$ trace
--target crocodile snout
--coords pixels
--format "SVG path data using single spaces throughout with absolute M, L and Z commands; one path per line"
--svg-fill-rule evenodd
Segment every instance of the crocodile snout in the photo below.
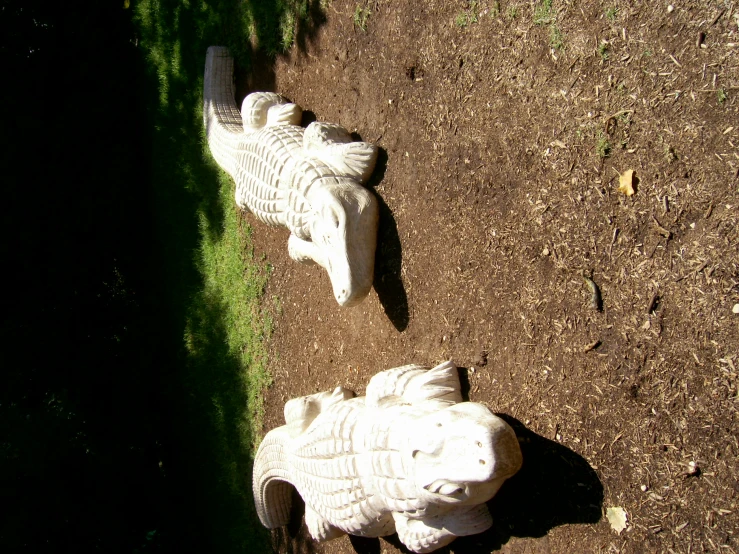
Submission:
M 371 286 L 370 282 L 370 287 L 366 287 L 366 289 L 362 289 L 358 287 L 345 284 L 341 284 L 338 286 L 334 286 L 334 295 L 337 303 L 343 307 L 350 307 L 359 304 L 367 295 Z

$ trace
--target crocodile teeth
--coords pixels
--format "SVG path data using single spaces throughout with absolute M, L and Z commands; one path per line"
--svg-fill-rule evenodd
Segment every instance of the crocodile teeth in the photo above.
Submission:
M 432 493 L 438 493 L 438 491 L 443 485 L 447 483 L 447 481 L 445 480 L 436 480 L 424 487 L 426 490 Z
M 456 483 L 447 481 L 448 480 L 440 479 L 433 482 L 425 487 L 428 491 L 432 493 L 437 494 L 448 496 L 461 492 L 462 488 Z
M 459 493 L 462 490 L 457 483 L 446 483 L 439 489 L 438 494 L 449 496 Z

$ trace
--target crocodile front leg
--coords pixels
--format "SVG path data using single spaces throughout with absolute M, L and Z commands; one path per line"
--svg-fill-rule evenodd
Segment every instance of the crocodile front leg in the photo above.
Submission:
M 441 527 L 437 528 L 431 527 L 424 521 L 420 519 L 411 519 L 400 513 L 395 512 L 392 514 L 395 521 L 396 531 L 401 542 L 412 552 L 421 553 L 431 552 L 452 542 L 457 537 Z
M 319 514 L 308 505 L 306 503 L 305 510 L 305 519 L 306 525 L 312 537 L 319 542 L 323 542 L 335 539 L 345 534 L 345 532 L 329 523 L 329 521 Z
M 492 525 L 492 519 L 485 503 L 466 509 L 462 508 L 445 512 L 434 517 L 418 518 L 409 518 L 401 513 L 393 513 L 396 527 L 399 538 L 411 551 L 419 553 L 431 552 L 452 542 L 456 537 L 476 534 L 484 531 Z
M 292 234 L 291 234 L 288 241 L 288 249 L 289 255 L 292 259 L 301 263 L 310 264 L 315 263 L 325 268 L 325 261 L 323 253 L 313 242 L 304 240 Z

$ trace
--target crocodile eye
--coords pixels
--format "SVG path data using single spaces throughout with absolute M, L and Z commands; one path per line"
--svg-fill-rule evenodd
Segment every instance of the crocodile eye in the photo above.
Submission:
M 477 441 L 476 444 L 479 448 L 482 448 L 482 443 L 479 441 Z

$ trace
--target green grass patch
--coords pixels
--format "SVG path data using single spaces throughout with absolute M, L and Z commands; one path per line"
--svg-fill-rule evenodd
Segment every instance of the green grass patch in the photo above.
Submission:
M 220 230 L 211 229 L 212 222 L 204 210 L 198 210 L 199 229 L 201 238 L 196 266 L 203 278 L 203 288 L 193 296 L 185 331 L 186 345 L 189 357 L 204 368 L 222 365 L 213 355 L 220 356 L 225 351 L 238 368 L 235 377 L 236 390 L 226 396 L 234 396 L 244 405 L 234 413 L 235 422 L 226 422 L 223 418 L 223 399 L 216 390 L 211 397 L 217 416 L 214 422 L 220 433 L 229 423 L 237 423 L 239 445 L 245 450 L 258 447 L 263 412 L 263 390 L 272 383 L 267 367 L 267 354 L 264 346 L 272 331 L 272 322 L 268 312 L 262 309 L 261 300 L 271 267 L 254 259 L 250 227 L 243 223 L 235 209 L 226 209 Z M 233 202 L 234 187 L 229 177 L 221 173 L 218 183 L 222 203 Z M 215 315 L 222 330 L 215 333 L 212 327 Z
M 550 26 L 550 47 L 557 50 L 562 50 L 564 47 L 564 40 L 561 32 L 558 26 L 554 24 Z
M 547 25 L 553 23 L 555 16 L 552 5 L 552 0 L 542 0 L 534 7 L 534 13 L 533 20 L 536 25 Z
M 477 23 L 479 18 L 478 13 L 479 7 L 478 2 L 473 0 L 469 4 L 468 9 L 462 12 L 458 13 L 455 17 L 455 25 L 461 28 L 466 27 L 471 24 Z
M 141 0 L 133 5 L 141 49 L 145 55 L 150 93 L 149 108 L 152 130 L 154 202 L 168 304 L 172 307 L 173 321 L 170 333 L 182 352 L 181 369 L 173 386 L 182 392 L 181 452 L 179 472 L 193 490 L 183 492 L 191 505 L 181 511 L 192 514 L 180 527 L 196 529 L 201 544 L 190 544 L 192 551 L 227 553 L 269 550 L 267 534 L 256 517 L 251 489 L 252 463 L 262 424 L 264 390 L 270 383 L 266 344 L 272 331 L 269 303 L 262 298 L 271 268 L 265 262 L 254 258 L 251 229 L 241 218 L 234 202 L 234 183 L 213 161 L 203 136 L 202 109 L 203 66 L 208 45 L 227 45 L 241 68 L 249 68 L 254 47 L 275 55 L 291 47 L 301 22 L 314 26 L 308 0 L 279 0 L 271 2 L 228 0 Z
M 367 28 L 367 22 L 371 14 L 371 11 L 368 6 L 359 4 L 357 4 L 354 11 L 353 16 L 353 23 L 355 27 L 359 29 L 363 32 L 366 32 Z
M 603 159 L 609 157 L 612 151 L 612 146 L 607 136 L 603 133 L 599 132 L 597 137 L 596 146 L 596 152 L 599 157 Z
M 564 49 L 564 39 L 562 33 L 557 24 L 557 13 L 553 6 L 553 0 L 541 0 L 534 8 L 533 21 L 535 25 L 542 26 L 548 26 L 549 30 L 549 41 L 551 49 L 560 50 Z

